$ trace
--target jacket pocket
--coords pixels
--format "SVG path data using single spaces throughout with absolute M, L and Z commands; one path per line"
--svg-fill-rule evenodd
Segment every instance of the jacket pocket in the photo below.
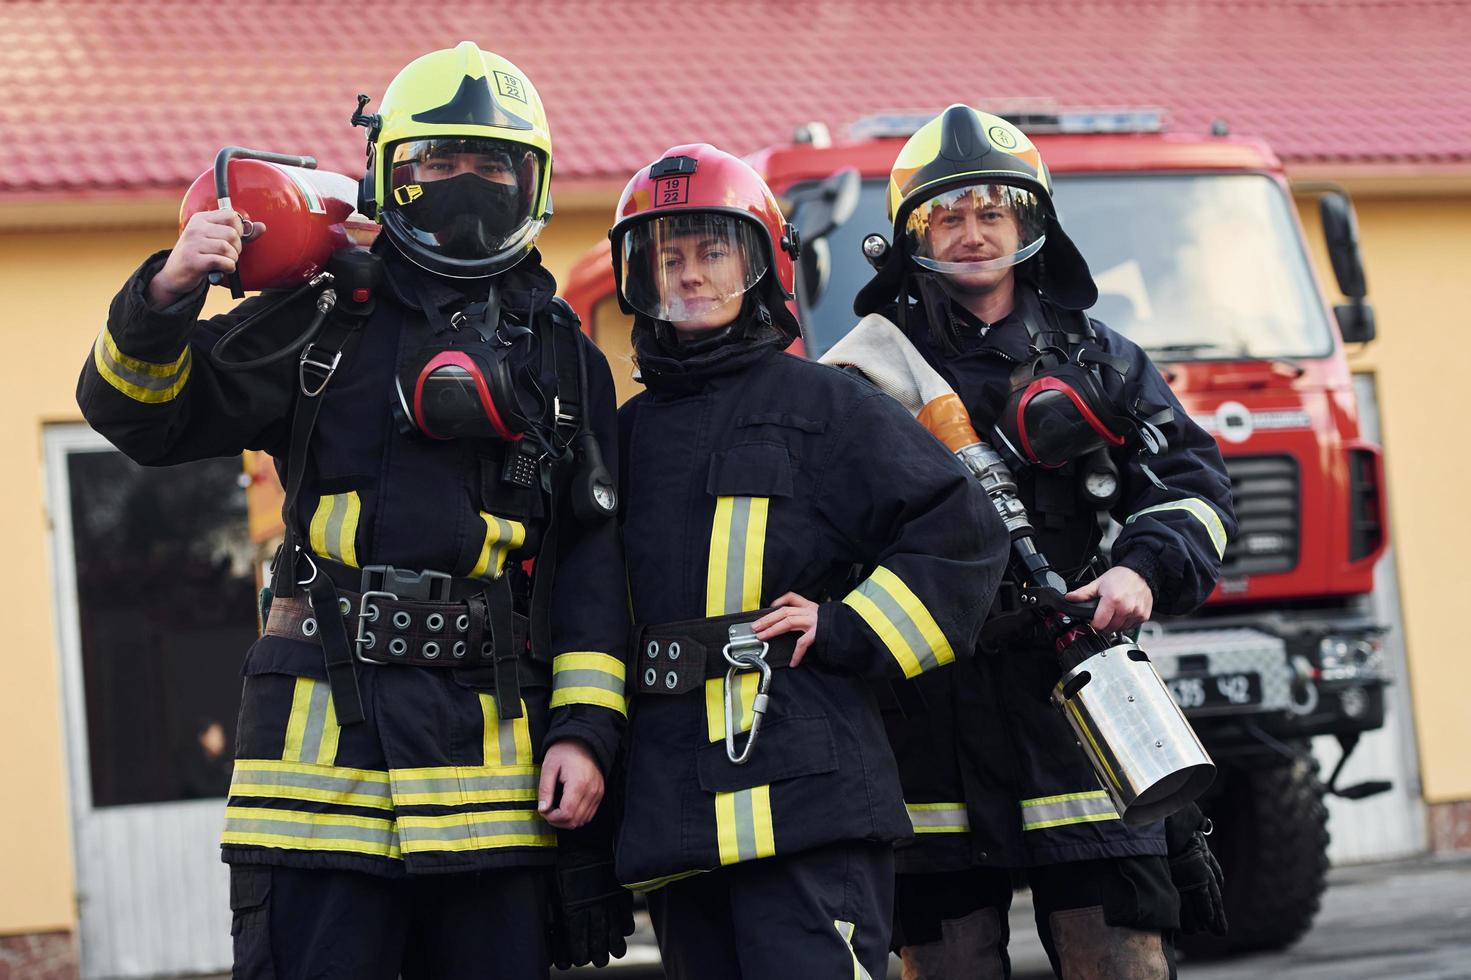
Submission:
M 744 766 L 730 763 L 723 739 L 699 749 L 697 757 L 697 777 L 701 789 L 709 794 L 733 792 L 779 781 L 834 772 L 838 767 L 837 752 L 830 722 L 823 716 L 795 716 L 774 721 L 762 727 L 750 759 Z M 740 744 L 744 745 L 744 736 L 740 736 Z
M 785 445 L 775 442 L 747 442 L 711 454 L 706 490 L 716 497 L 790 497 L 794 495 L 793 467 L 790 452 Z

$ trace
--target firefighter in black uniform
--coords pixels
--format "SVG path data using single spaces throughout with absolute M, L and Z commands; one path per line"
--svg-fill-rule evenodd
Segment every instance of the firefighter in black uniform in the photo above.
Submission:
M 910 835 L 897 774 L 868 679 L 918 676 L 970 651 L 1005 562 L 1006 532 L 985 496 L 949 453 L 890 398 L 835 369 L 781 353 L 799 334 L 790 300 L 797 241 L 760 176 L 746 163 L 706 144 L 675 147 L 635 176 L 624 191 L 611 235 L 620 302 L 634 318 L 634 343 L 643 391 L 620 410 L 625 539 L 634 620 L 628 776 L 618 842 L 618 878 L 647 892 L 666 971 L 674 978 L 883 977 L 892 911 L 892 842 Z
M 1184 613 L 1203 602 L 1215 584 L 1225 543 L 1234 529 L 1229 482 L 1215 442 L 1190 420 L 1141 349 L 1083 313 L 1098 295 L 1085 261 L 1063 232 L 1052 206 L 1050 177 L 1034 146 L 1020 130 L 999 118 L 958 104 L 920 129 L 904 146 L 892 170 L 887 201 L 895 242 L 854 304 L 860 317 L 876 313 L 894 322 L 961 397 L 977 431 L 1008 453 L 1041 550 L 1074 590 L 1067 598 L 1099 603 L 1091 624 L 1104 633 L 1135 628 L 1155 612 Z M 901 711 L 888 718 L 917 838 L 897 851 L 896 937 L 907 980 L 1009 977 L 1007 914 L 1015 869 L 1024 869 L 1033 891 L 1037 925 L 1056 973 L 1070 979 L 1174 976 L 1172 933 L 1185 915 L 1219 930 L 1219 888 L 1193 806 L 1175 822 L 1181 844 L 1169 862 L 1164 823 L 1125 826 L 1047 693 L 1058 678 L 1057 658 L 1030 616 L 1015 617 L 1017 592 L 1010 580 L 1002 586 L 977 657 L 899 689 Z M 1108 405 L 1092 405 L 1054 377 L 1035 383 L 1059 364 L 1086 375 L 1083 386 Z M 1099 551 L 1102 511 L 1121 524 L 1107 568 Z M 1106 425 L 1105 413 L 1130 417 L 1130 438 Z
M 560 300 L 533 244 L 549 213 L 550 139 L 539 97 L 516 66 L 467 42 L 414 60 L 392 82 L 376 116 L 354 118 L 370 128 L 364 210 L 380 215 L 385 230 L 369 252 L 334 265 L 336 291 L 253 297 L 228 314 L 199 322 L 207 273 L 234 271 L 243 243 L 241 218 L 226 209 L 194 215 L 173 250 L 151 256 L 120 291 L 79 383 L 78 399 L 88 421 L 135 461 L 156 466 L 259 449 L 273 455 L 287 490 L 286 541 L 275 565 L 263 636 L 246 655 L 237 751 L 221 847 L 230 871 L 237 977 L 546 977 L 550 960 L 605 963 L 632 927 L 628 897 L 612 878 L 611 837 L 592 821 L 625 724 L 626 597 L 610 475 L 597 459 L 616 460 L 615 404 L 609 367 Z

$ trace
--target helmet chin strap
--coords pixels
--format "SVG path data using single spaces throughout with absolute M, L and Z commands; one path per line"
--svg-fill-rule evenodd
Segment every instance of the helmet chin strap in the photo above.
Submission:
M 701 333 L 697 339 L 683 339 L 669 320 L 654 320 L 655 337 L 668 352 L 682 356 L 704 353 L 729 343 L 738 343 L 757 338 L 773 326 L 773 319 L 765 302 L 755 295 L 756 290 L 752 289 L 745 294 L 740 312 L 729 324 Z

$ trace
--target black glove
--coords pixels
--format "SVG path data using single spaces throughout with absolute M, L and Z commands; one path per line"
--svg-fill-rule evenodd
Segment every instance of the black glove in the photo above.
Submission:
M 1165 827 L 1171 878 L 1180 896 L 1180 915 L 1181 931 L 1188 934 L 1208 931 L 1216 936 L 1226 936 L 1228 926 L 1222 895 L 1223 873 L 1206 840 L 1212 826 L 1194 803 L 1166 818 Z
M 551 926 L 551 949 L 553 961 L 558 969 L 587 965 L 606 966 L 611 958 L 619 958 L 626 953 L 625 937 L 634 931 L 632 893 L 619 885 L 614 875 L 611 856 L 595 852 L 574 851 L 559 853 L 554 880 L 554 903 Z

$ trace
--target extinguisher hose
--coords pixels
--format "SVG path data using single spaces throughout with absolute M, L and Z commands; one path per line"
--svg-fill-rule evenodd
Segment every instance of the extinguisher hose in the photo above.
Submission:
M 210 360 L 220 370 L 231 373 L 259 369 L 276 363 L 294 355 L 312 341 L 321 330 L 327 316 L 336 305 L 336 293 L 328 287 L 317 297 L 314 315 L 304 331 L 288 344 L 266 355 L 245 361 L 230 361 L 223 356 L 225 350 L 244 331 L 268 315 L 276 312 L 309 289 L 320 283 L 314 279 L 277 302 L 247 318 L 220 337 L 209 353 Z

